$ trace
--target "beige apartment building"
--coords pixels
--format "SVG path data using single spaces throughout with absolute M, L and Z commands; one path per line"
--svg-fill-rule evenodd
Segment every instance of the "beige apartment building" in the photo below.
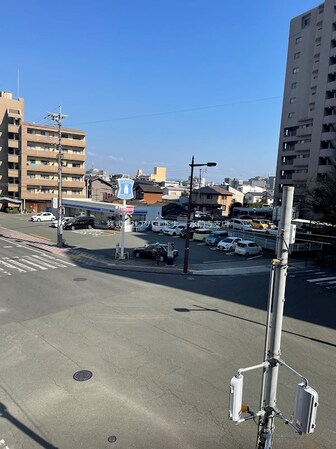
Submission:
M 323 177 L 327 174 L 336 174 L 336 4 L 335 0 L 326 0 L 325 2 L 293 19 L 290 26 L 286 73 L 281 125 L 276 175 L 275 196 L 274 205 L 280 205 L 283 186 L 291 185 L 295 187 L 294 203 L 302 218 L 310 218 L 311 212 L 305 208 L 305 198 L 308 190 L 319 177 Z
M 27 211 L 43 211 L 52 206 L 52 200 L 58 197 L 58 129 L 54 126 L 47 126 L 24 122 L 24 102 L 23 98 L 13 99 L 10 92 L 0 92 L 0 198 L 11 198 L 15 200 L 21 200 L 22 208 Z M 63 154 L 62 175 L 62 196 L 66 197 L 85 198 L 85 185 L 84 181 L 85 167 L 85 132 L 62 127 L 61 142 Z

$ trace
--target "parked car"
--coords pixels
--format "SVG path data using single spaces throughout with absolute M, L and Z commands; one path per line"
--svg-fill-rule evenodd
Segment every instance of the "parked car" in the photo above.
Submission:
M 32 216 L 30 220 L 34 222 L 51 221 L 55 220 L 57 218 L 50 212 L 42 212 Z
M 158 250 L 159 248 L 160 256 L 159 260 L 162 261 L 160 262 L 167 260 L 168 254 L 168 244 L 156 243 L 152 244 L 146 245 L 142 247 L 134 248 L 133 253 L 134 257 L 139 258 L 141 258 L 156 259 Z M 174 249 L 173 252 L 173 256 L 174 258 L 178 257 L 178 250 Z
M 252 228 L 255 229 L 267 229 L 271 227 L 271 223 L 269 220 L 263 219 L 253 219 L 251 223 Z
M 66 223 L 74 218 L 72 217 L 63 217 L 62 220 L 63 228 L 65 224 Z M 51 225 L 51 227 L 53 227 L 57 228 L 58 226 L 58 220 L 54 220 Z
M 237 243 L 241 241 L 243 239 L 236 237 L 227 237 L 219 242 L 217 245 L 217 249 L 223 251 L 234 251 Z
M 228 238 L 228 232 L 226 231 L 222 231 L 218 230 L 220 231 L 214 231 L 206 237 L 205 242 L 208 245 L 213 246 L 217 246 L 217 245 L 221 240 L 226 238 L 227 236 Z
M 206 228 L 202 228 L 200 229 L 195 229 L 193 235 L 193 240 L 198 241 L 205 242 L 205 240 L 209 234 L 213 233 L 213 229 Z
M 95 226 L 95 221 L 94 217 L 83 216 L 79 216 L 74 218 L 73 219 L 66 222 L 63 227 L 64 230 L 89 229 L 94 228 Z
M 169 226 L 164 228 L 163 230 L 163 234 L 169 235 L 172 236 L 178 236 L 180 235 L 182 230 L 186 229 L 186 225 L 177 225 L 173 226 Z
M 182 230 L 181 229 L 180 236 L 181 238 L 185 238 L 186 236 L 186 230 L 187 232 L 186 228 Z M 190 238 L 193 238 L 194 230 L 194 228 L 190 227 Z
M 251 224 L 251 220 L 248 220 L 238 219 L 235 218 L 231 220 L 230 225 L 233 229 L 240 230 L 251 230 L 252 228 Z
M 235 249 L 235 253 L 240 255 L 247 256 L 254 255 L 258 255 L 262 253 L 262 249 L 261 246 L 257 245 L 255 242 L 247 240 L 242 240 L 239 242 L 237 242 Z

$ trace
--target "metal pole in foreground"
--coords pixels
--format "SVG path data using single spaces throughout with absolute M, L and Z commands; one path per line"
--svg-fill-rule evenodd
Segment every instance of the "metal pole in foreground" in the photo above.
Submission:
M 263 403 L 263 408 L 266 414 L 260 419 L 257 447 L 257 449 L 270 449 L 272 445 L 272 438 L 274 430 L 274 408 L 276 408 L 276 402 L 278 378 L 278 370 L 279 366 L 277 361 L 281 354 L 281 334 L 282 330 L 285 295 L 286 280 L 288 264 L 289 240 L 292 215 L 292 211 L 294 191 L 294 187 L 290 186 L 284 186 L 283 189 L 281 218 L 277 238 L 277 258 L 274 264 L 275 271 L 274 282 L 274 292 L 271 333 L 267 359 L 270 364 L 266 371 L 265 378 L 265 395 Z
M 125 223 L 126 205 L 126 201 L 124 198 L 123 202 L 122 211 L 122 220 L 121 239 L 121 248 L 120 257 L 123 261 L 124 257 L 124 251 L 125 233 Z
M 61 141 L 61 131 L 62 119 L 67 116 L 61 114 L 61 106 L 59 106 L 59 114 L 52 113 L 48 113 L 48 116 L 57 123 L 58 127 L 58 153 L 57 157 L 58 165 L 58 201 L 57 206 L 58 212 L 57 235 L 57 247 L 63 247 L 63 224 L 62 220 L 63 218 L 62 195 L 62 161 L 63 157 Z
M 190 234 L 191 209 L 192 207 L 192 196 L 193 180 L 194 160 L 194 156 L 192 156 L 192 160 L 190 165 L 191 167 L 190 183 L 189 196 L 188 206 L 187 217 L 187 224 L 185 240 L 184 257 L 184 266 L 183 271 L 184 273 L 188 273 L 189 254 Z

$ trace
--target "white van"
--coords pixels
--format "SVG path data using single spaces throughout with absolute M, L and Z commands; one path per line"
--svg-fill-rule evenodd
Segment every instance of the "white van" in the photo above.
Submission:
M 214 232 L 214 229 L 204 228 L 200 228 L 202 229 L 195 229 L 193 235 L 193 240 L 198 241 L 205 242 L 206 238 L 212 233 Z
M 153 232 L 162 233 L 164 228 L 165 228 L 172 225 L 172 222 L 171 222 L 164 220 L 154 220 L 151 222 L 152 230 Z
M 237 230 L 250 230 L 252 229 L 251 222 L 252 221 L 240 219 L 234 218 L 232 218 L 230 223 L 230 227 Z

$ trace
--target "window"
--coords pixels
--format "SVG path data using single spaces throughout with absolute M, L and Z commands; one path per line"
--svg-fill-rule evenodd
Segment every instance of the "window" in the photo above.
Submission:
M 290 112 L 289 114 L 288 112 L 288 118 L 292 118 L 296 115 L 295 114 L 294 112 Z
M 298 84 L 297 82 L 293 82 L 291 85 L 291 89 L 293 89 L 297 88 Z
M 296 52 L 294 55 L 294 58 L 295 60 L 300 58 L 300 52 Z
M 307 15 L 303 17 L 302 18 L 301 25 L 302 29 L 303 29 L 309 26 L 311 21 L 311 16 L 309 15 L 311 14 Z
M 291 97 L 290 100 L 290 104 L 292 104 L 296 103 L 296 97 Z
M 299 67 L 294 67 L 293 70 L 293 72 L 291 73 L 295 74 L 299 72 Z
M 298 44 L 302 42 L 302 37 L 300 36 L 301 37 L 297 37 L 295 41 L 296 44 Z

